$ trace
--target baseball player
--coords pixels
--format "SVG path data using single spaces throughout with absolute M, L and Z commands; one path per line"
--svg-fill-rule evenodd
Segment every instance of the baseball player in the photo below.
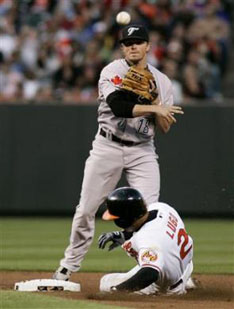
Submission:
M 112 232 L 102 234 L 99 238 L 99 248 L 104 249 L 107 243 L 111 241 L 110 250 L 121 244 L 128 255 L 136 259 L 138 265 L 127 273 L 116 273 L 104 275 L 101 279 L 100 284 L 100 291 L 106 292 L 117 291 L 137 291 L 142 294 L 185 294 L 187 289 L 196 287 L 191 277 L 193 266 L 192 260 L 193 256 L 193 240 L 187 233 L 183 222 L 176 210 L 168 205 L 164 203 L 157 202 L 149 205 L 147 210 L 146 204 L 142 196 L 138 190 L 128 187 L 124 187 L 115 190 L 107 197 L 107 210 L 103 215 L 103 220 L 113 220 L 117 226 L 124 228 L 124 232 Z
M 145 27 L 141 25 L 129 25 L 123 29 L 120 41 L 124 58 L 112 62 L 103 69 L 100 76 L 99 85 L 98 131 L 92 145 L 90 155 L 86 162 L 80 198 L 73 220 L 69 245 L 65 251 L 65 256 L 60 262 L 60 266 L 52 278 L 60 280 L 68 280 L 72 272 L 78 271 L 82 261 L 91 244 L 94 233 L 95 215 L 99 207 L 105 200 L 108 195 L 116 186 L 124 171 L 129 185 L 140 190 L 147 204 L 158 202 L 160 186 L 160 174 L 154 144 L 154 134 L 156 126 L 164 132 L 168 131 L 172 123 L 176 122 L 175 114 L 183 114 L 181 107 L 173 105 L 172 87 L 169 79 L 163 74 L 146 62 L 147 56 L 150 46 L 148 33 Z

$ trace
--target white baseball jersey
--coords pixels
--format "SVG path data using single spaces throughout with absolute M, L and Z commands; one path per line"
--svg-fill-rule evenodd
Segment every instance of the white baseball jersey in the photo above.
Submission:
M 126 74 L 130 67 L 129 66 L 125 59 L 120 59 L 114 61 L 108 65 L 102 70 L 99 81 L 99 97 L 98 122 L 101 127 L 107 131 L 109 131 L 120 138 L 125 140 L 129 140 L 135 142 L 143 142 L 153 138 L 155 130 L 155 125 L 154 118 L 150 117 L 121 118 L 115 117 L 106 101 L 107 96 L 121 87 L 122 80 Z M 166 75 L 162 73 L 152 66 L 153 65 L 148 64 L 149 69 L 153 75 L 158 89 L 160 99 L 163 104 L 169 105 L 173 105 L 173 98 L 171 82 Z
M 160 275 L 157 284 L 160 288 L 165 290 L 177 282 L 183 275 L 187 266 L 191 262 L 193 255 L 193 240 L 186 232 L 184 224 L 176 210 L 164 203 L 157 202 L 159 203 L 154 203 L 149 206 L 149 210 L 157 210 L 158 212 L 156 218 L 150 221 L 145 223 L 139 231 L 135 232 L 133 236 L 122 245 L 123 249 L 127 252 L 128 255 L 133 257 L 137 260 L 139 267 L 150 267 L 159 271 Z

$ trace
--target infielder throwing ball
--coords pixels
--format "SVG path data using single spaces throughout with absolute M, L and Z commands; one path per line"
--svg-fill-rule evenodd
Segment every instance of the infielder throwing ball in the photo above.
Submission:
M 99 248 L 104 249 L 107 243 L 111 243 L 109 250 L 121 245 L 128 255 L 136 259 L 138 265 L 126 273 L 116 273 L 104 275 L 101 279 L 100 284 L 100 291 L 104 292 L 123 291 L 138 291 L 143 294 L 185 294 L 187 289 L 196 287 L 191 277 L 193 269 L 193 240 L 187 233 L 183 222 L 176 210 L 165 203 L 156 202 L 148 206 L 148 211 L 142 196 L 138 190 L 128 187 L 124 187 L 115 190 L 107 197 L 107 210 L 103 215 L 103 220 L 113 220 L 118 227 L 124 228 L 123 232 L 112 232 L 102 234 L 99 238 Z
M 94 236 L 95 215 L 99 207 L 103 203 L 110 192 L 114 190 L 124 171 L 129 185 L 140 190 L 147 204 L 158 202 L 160 187 L 160 174 L 154 144 L 155 125 L 164 132 L 168 131 L 172 123 L 176 121 L 175 114 L 184 114 L 179 106 L 173 106 L 172 84 L 167 77 L 145 61 L 150 48 L 148 32 L 142 25 L 129 25 L 123 29 L 120 41 L 124 58 L 112 62 L 102 70 L 99 82 L 99 101 L 98 118 L 99 128 L 89 157 L 86 162 L 79 204 L 74 215 L 70 239 L 70 243 L 65 252 L 65 257 L 60 262 L 60 266 L 54 275 L 54 279 L 68 280 L 72 272 L 78 271 L 85 254 L 88 250 Z

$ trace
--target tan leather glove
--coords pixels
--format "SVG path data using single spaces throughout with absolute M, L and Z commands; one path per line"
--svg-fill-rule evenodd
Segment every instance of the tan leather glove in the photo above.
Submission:
M 133 92 L 138 95 L 141 98 L 147 99 L 151 102 L 153 102 L 157 97 L 158 96 L 156 84 L 152 73 L 147 69 L 141 69 L 135 66 L 131 66 L 122 81 L 122 89 L 127 90 Z M 153 92 L 152 89 L 152 84 L 153 82 L 155 86 Z

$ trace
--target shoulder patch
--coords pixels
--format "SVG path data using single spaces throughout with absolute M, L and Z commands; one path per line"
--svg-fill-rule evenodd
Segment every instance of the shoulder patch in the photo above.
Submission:
M 146 263 L 149 262 L 153 262 L 157 260 L 158 258 L 157 254 L 150 250 L 146 251 L 141 255 L 141 258 L 142 262 Z
M 122 82 L 122 78 L 118 75 L 117 75 L 113 78 L 111 78 L 111 82 L 115 85 L 120 85 Z

